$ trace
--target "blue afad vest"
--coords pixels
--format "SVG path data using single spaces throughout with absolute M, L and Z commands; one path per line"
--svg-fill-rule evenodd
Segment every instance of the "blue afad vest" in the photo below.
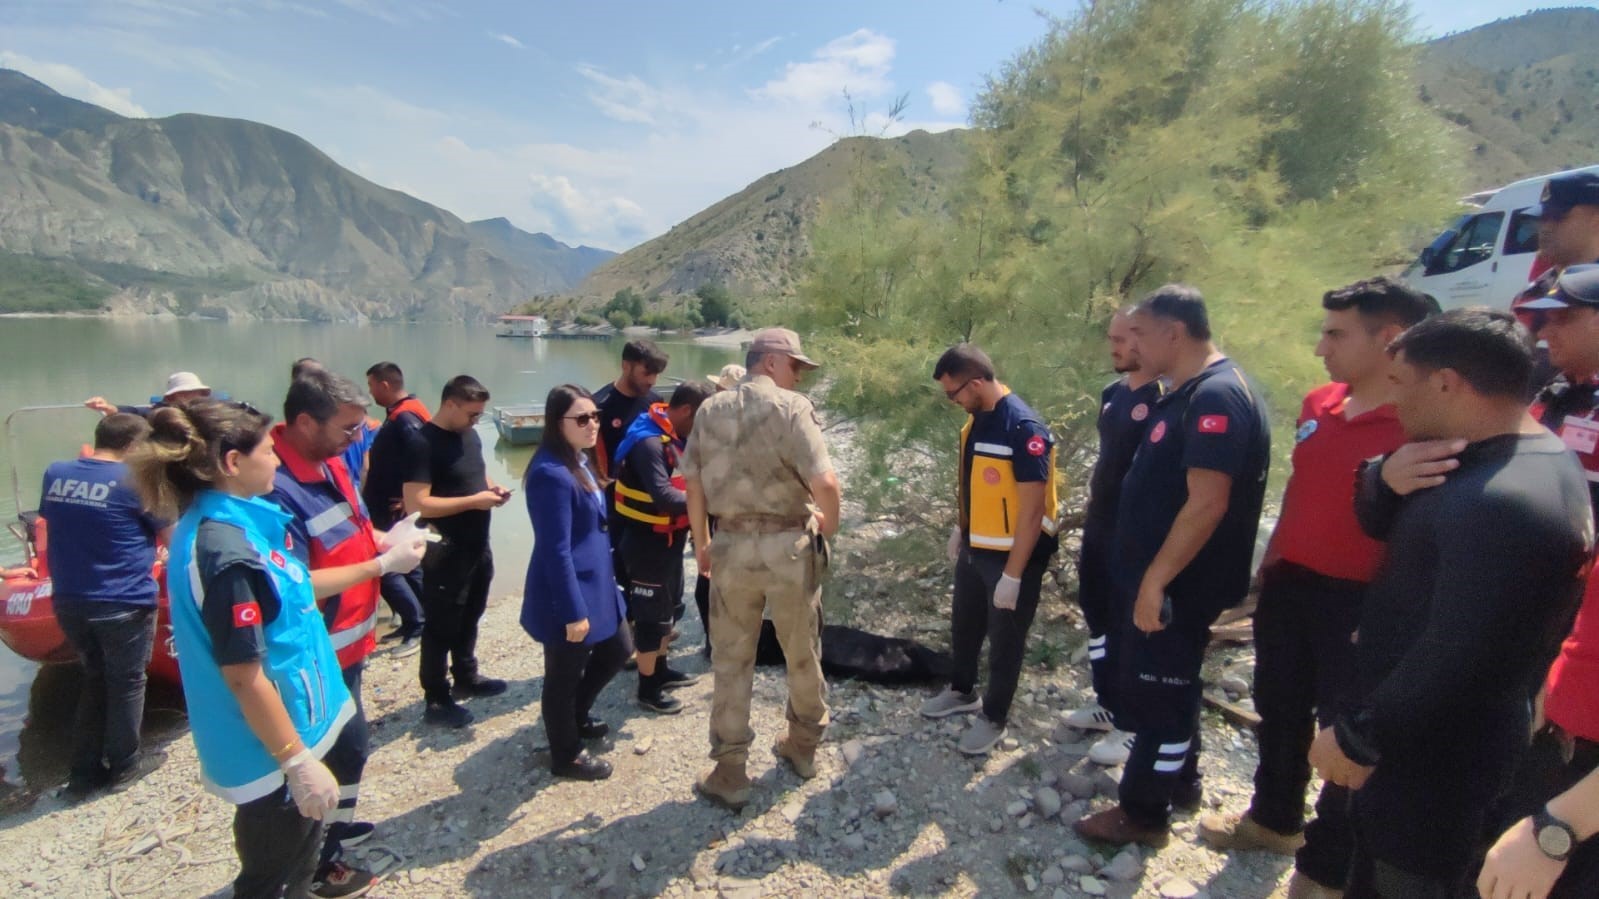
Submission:
M 250 729 L 212 654 L 212 643 L 201 616 L 204 593 L 195 556 L 196 537 L 201 522 L 208 519 L 239 527 L 254 549 L 277 594 L 281 609 L 273 621 L 262 626 L 263 670 L 276 689 L 298 734 L 314 756 L 323 757 L 355 710 L 314 596 L 308 571 L 285 546 L 287 514 L 263 499 L 240 499 L 215 490 L 202 491 L 177 523 L 171 544 L 168 582 L 171 620 L 190 721 L 206 789 L 237 805 L 271 794 L 285 783 L 277 762 Z

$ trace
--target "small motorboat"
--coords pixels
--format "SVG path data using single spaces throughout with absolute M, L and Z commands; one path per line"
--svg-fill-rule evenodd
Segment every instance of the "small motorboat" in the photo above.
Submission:
M 16 521 L 9 523 L 7 530 L 20 545 L 25 565 L 36 574 L 4 579 L 0 584 L 0 641 L 21 657 L 42 664 L 74 662 L 77 657 L 57 622 L 53 610 L 53 583 L 49 574 L 47 525 L 35 510 L 21 511 Z M 151 678 L 173 684 L 180 682 L 165 582 L 165 554 L 162 550 L 151 574 L 159 584 L 157 634 L 148 670 Z M 61 414 L 70 409 L 79 415 L 87 411 L 82 405 L 26 407 L 11 413 L 5 420 L 7 451 L 11 464 L 11 486 L 18 508 L 22 507 L 17 459 L 17 443 L 14 429 L 19 419 L 47 412 Z
M 494 422 L 501 441 L 514 446 L 530 445 L 541 441 L 545 427 L 545 404 L 519 404 L 495 407 Z

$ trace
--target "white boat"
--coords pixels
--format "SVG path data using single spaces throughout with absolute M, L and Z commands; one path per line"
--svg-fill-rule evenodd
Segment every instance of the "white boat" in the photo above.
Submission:
M 494 407 L 494 423 L 502 441 L 514 446 L 529 445 L 541 441 L 545 426 L 545 405 L 541 404 L 520 404 Z
M 543 338 L 548 332 L 549 328 L 547 320 L 543 316 L 513 315 L 501 315 L 496 325 L 496 336 L 500 337 L 523 338 Z

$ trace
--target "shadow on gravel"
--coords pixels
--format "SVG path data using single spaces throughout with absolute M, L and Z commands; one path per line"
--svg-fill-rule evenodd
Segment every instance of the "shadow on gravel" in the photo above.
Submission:
M 428 724 L 423 721 L 424 704 L 419 695 L 412 702 L 388 706 L 381 715 L 374 716 L 377 706 L 369 700 L 366 707 L 370 731 L 371 752 L 375 754 L 378 749 L 403 736 L 410 735 L 416 737 L 418 750 L 442 751 L 474 742 L 474 727 L 503 715 L 529 710 L 536 719 L 543 678 L 539 676 L 527 679 L 508 681 L 507 692 L 497 697 L 475 698 L 461 703 L 471 710 L 475 720 L 473 726 L 457 729 Z
M 538 895 L 603 898 L 659 894 L 673 878 L 688 876 L 699 882 L 714 883 L 715 871 L 692 872 L 694 856 L 724 840 L 726 832 L 765 814 L 796 780 L 791 774 L 772 771 L 755 781 L 751 801 L 740 816 L 693 796 L 689 783 L 683 786 L 684 799 L 658 805 L 646 811 L 603 824 L 597 813 L 486 856 L 464 879 L 466 893 L 477 896 L 531 895 L 535 884 Z M 635 853 L 645 865 L 641 872 L 631 862 Z M 595 847 L 626 847 L 603 854 Z

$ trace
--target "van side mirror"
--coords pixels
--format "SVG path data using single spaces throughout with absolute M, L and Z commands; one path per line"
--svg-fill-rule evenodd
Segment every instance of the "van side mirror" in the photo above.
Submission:
M 1431 267 L 1436 257 L 1436 252 L 1433 246 L 1429 246 L 1422 249 L 1420 256 L 1420 260 L 1423 266 L 1429 268 Z

